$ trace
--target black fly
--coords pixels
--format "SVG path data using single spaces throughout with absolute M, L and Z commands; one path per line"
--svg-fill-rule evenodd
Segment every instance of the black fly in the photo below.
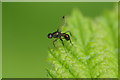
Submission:
M 54 48 L 55 46 L 54 42 L 55 43 L 58 39 L 60 39 L 64 47 L 63 39 L 68 40 L 66 41 L 70 41 L 71 45 L 72 44 L 69 34 L 66 33 L 69 32 L 71 36 L 71 33 L 68 31 L 64 33 L 60 33 L 62 32 L 58 29 L 56 30 L 58 31 L 51 33 L 48 34 L 48 38 L 56 38 L 53 42 Z M 61 17 L 65 20 L 65 16 Z M 65 22 L 65 21 L 64 20 L 64 22 Z

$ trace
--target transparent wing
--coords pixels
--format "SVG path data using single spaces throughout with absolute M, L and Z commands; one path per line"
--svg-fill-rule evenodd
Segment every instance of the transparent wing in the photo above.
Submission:
M 61 32 L 63 27 L 65 26 L 66 22 L 66 16 L 64 16 L 63 15 L 62 20 L 60 27 L 59 25 L 57 31 L 60 32 Z

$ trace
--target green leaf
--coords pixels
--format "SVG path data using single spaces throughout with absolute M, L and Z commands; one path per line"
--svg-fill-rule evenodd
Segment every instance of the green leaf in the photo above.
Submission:
M 78 9 L 74 9 L 71 15 L 69 16 L 67 16 L 67 26 L 66 24 L 63 28 L 63 32 L 70 31 L 72 35 L 71 37 L 72 45 L 69 41 L 65 41 L 64 39 L 64 45 L 66 46 L 63 46 L 60 40 L 55 43 L 56 47 L 49 50 L 49 62 L 51 63 L 52 67 L 53 68 L 47 69 L 47 70 L 50 77 L 55 78 L 117 78 L 118 76 L 118 51 L 117 53 L 118 47 L 118 29 L 117 24 L 118 26 L 118 20 L 117 9 L 113 10 L 114 11 L 109 11 L 98 17 L 94 19 L 89 18 L 82 15 L 80 11 Z

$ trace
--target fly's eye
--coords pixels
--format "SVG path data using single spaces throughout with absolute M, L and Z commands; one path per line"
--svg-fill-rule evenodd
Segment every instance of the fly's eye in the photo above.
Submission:
M 48 38 L 52 38 L 53 37 L 51 32 L 50 34 L 49 32 L 48 37 Z

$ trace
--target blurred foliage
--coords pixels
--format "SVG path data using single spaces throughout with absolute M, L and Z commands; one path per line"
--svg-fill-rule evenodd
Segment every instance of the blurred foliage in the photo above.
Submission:
M 107 11 L 103 14 L 102 15 L 97 17 L 94 19 L 92 19 L 88 17 L 83 16 L 79 10 L 78 9 L 74 9 L 71 15 L 67 16 L 67 23 L 63 28 L 63 32 L 69 31 L 72 33 L 71 38 L 73 45 L 71 45 L 69 41 L 64 40 L 64 42 L 65 46 L 62 45 L 60 40 L 55 43 L 55 44 L 57 47 L 58 48 L 53 48 L 49 50 L 49 57 L 50 65 L 52 65 L 53 66 L 49 69 L 47 69 L 49 77 L 54 78 L 117 78 L 118 76 L 118 15 L 117 8 L 111 11 Z

